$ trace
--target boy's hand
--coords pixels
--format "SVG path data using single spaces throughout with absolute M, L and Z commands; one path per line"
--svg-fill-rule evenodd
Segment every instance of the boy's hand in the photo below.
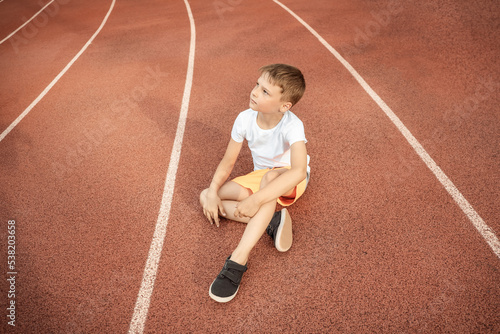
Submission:
M 206 195 L 206 201 L 203 206 L 203 210 L 204 214 L 212 225 L 215 221 L 217 227 L 219 227 L 219 211 L 223 216 L 227 216 L 222 205 L 222 201 L 217 194 L 217 192 L 209 190 Z
M 235 217 L 243 218 L 246 217 L 250 218 L 254 216 L 257 212 L 259 210 L 260 206 L 256 200 L 256 198 L 252 195 L 237 204 L 236 207 L 234 214 Z

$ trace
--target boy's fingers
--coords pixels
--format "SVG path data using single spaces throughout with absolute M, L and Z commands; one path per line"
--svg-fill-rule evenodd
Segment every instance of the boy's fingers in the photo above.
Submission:
M 240 203 L 236 204 L 234 214 L 235 217 L 239 217 L 240 212 L 239 211 L 238 204 Z
M 204 214 L 213 226 L 214 222 L 216 223 L 217 227 L 219 227 L 219 221 L 218 212 L 214 213 L 213 213 L 209 211 L 204 211 Z
M 204 214 L 211 224 L 213 224 L 212 217 L 208 211 L 204 210 Z
M 226 216 L 226 213 L 223 206 L 221 205 L 223 204 L 219 204 L 219 209 L 220 213 L 224 216 Z

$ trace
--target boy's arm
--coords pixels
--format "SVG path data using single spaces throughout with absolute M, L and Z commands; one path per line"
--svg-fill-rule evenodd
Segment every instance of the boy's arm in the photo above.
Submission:
M 236 216 L 245 217 L 253 217 L 260 207 L 261 205 L 274 200 L 291 190 L 307 177 L 307 153 L 306 146 L 304 141 L 295 142 L 291 147 L 291 168 L 272 181 L 265 187 L 238 204 L 235 214 Z
M 243 144 L 237 142 L 231 138 L 226 149 L 224 156 L 219 164 L 213 177 L 210 185 L 209 190 L 214 191 L 217 193 L 220 188 L 228 178 L 233 168 Z
M 216 225 L 219 226 L 219 215 L 218 217 L 219 210 L 224 216 L 225 213 L 220 199 L 218 195 L 218 192 L 220 188 L 228 178 L 233 168 L 242 147 L 242 143 L 238 143 L 231 138 L 223 158 L 222 159 L 217 168 L 207 192 L 207 200 L 203 208 L 204 214 L 211 223 L 215 221 Z

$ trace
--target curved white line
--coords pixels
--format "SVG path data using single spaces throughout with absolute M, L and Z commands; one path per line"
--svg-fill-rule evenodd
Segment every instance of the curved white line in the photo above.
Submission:
M 97 30 L 82 48 L 74 57 L 64 68 L 52 81 L 32 103 L 10 124 L 8 128 L 3 131 L 0 135 L 0 143 L 25 116 L 31 111 L 59 80 L 68 70 L 73 64 L 83 53 L 97 36 L 105 24 L 115 4 L 116 0 L 112 0 L 111 6 L 108 11 L 101 24 Z
M 344 66 L 385 113 L 402 134 L 411 146 L 426 165 L 433 173 L 462 210 L 485 240 L 496 255 L 500 258 L 500 241 L 493 231 L 484 221 L 447 176 L 425 150 L 415 137 L 411 133 L 408 129 L 387 105 L 373 90 L 352 66 L 325 40 L 311 27 L 297 15 L 287 7 L 278 1 L 273 0 L 295 18 L 317 38 Z
M 17 29 L 9 35 L 2 40 L 0 42 L 1 45 L 4 42 L 16 33 L 26 25 L 38 15 L 47 7 L 53 2 L 56 0 L 52 0 L 47 4 L 39 11 L 27 21 Z
M 184 0 L 187 10 L 190 22 L 191 33 L 188 66 L 180 114 L 166 178 L 162 200 L 156 225 L 148 256 L 140 289 L 138 295 L 128 333 L 142 333 L 144 329 L 157 272 L 165 237 L 173 196 L 176 174 L 180 158 L 181 150 L 188 109 L 193 78 L 195 47 L 195 30 L 194 19 L 188 1 Z

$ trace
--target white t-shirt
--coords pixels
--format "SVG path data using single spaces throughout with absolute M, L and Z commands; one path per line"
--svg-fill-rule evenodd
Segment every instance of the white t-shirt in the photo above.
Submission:
M 232 139 L 240 143 L 246 138 L 252 154 L 254 165 L 254 170 L 264 169 L 269 168 L 290 166 L 290 148 L 293 143 L 300 141 L 307 143 L 305 136 L 303 123 L 297 116 L 290 111 L 286 111 L 278 124 L 274 128 L 266 130 L 260 128 L 257 123 L 257 118 L 258 112 L 251 109 L 247 109 L 239 114 L 235 120 L 231 134 Z M 309 164 L 309 156 L 307 156 L 307 170 L 310 171 Z

